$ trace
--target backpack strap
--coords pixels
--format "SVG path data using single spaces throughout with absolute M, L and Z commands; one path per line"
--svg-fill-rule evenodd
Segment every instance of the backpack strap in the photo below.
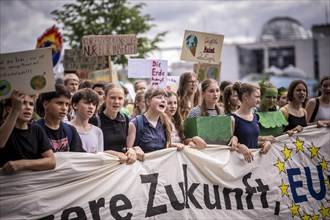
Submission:
M 60 124 L 61 127 L 63 128 L 65 133 L 68 138 L 69 146 L 73 138 L 73 132 L 71 126 L 61 121 Z M 42 118 L 36 121 L 36 123 L 40 125 L 44 130 L 45 132 L 46 130 L 46 128 L 44 118 Z
M 286 105 L 284 106 L 285 112 L 285 118 L 288 122 L 289 112 L 288 105 Z
M 46 127 L 44 122 L 44 118 L 39 118 L 41 119 L 36 120 L 36 123 L 41 126 L 44 130 L 45 131 L 46 131 Z
M 71 145 L 71 142 L 73 138 L 73 133 L 72 128 L 68 124 L 61 121 L 60 124 L 60 125 L 64 130 L 64 131 L 68 138 L 69 146 Z
M 139 146 L 139 142 L 143 128 L 144 128 L 143 117 L 143 115 L 137 115 L 136 118 L 136 135 L 135 139 L 134 146 Z
M 319 99 L 318 98 L 314 99 L 316 100 L 316 104 L 311 117 L 309 122 L 311 122 L 309 123 L 313 122 L 317 114 L 319 107 Z

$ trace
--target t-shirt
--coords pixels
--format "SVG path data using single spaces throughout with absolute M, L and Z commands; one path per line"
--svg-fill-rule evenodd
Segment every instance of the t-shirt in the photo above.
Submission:
M 103 133 L 101 129 L 99 127 L 92 125 L 90 126 L 92 126 L 91 130 L 87 131 L 81 131 L 77 129 L 77 131 L 80 137 L 82 142 L 82 146 L 86 152 L 92 152 L 96 151 L 99 152 L 103 152 L 104 150 L 104 146 L 103 141 L 104 141 L 103 137 Z M 70 121 L 69 124 L 71 125 Z
M 201 111 L 200 106 L 195 106 L 197 107 L 192 108 L 189 113 L 187 117 L 187 118 L 196 117 L 200 117 L 201 115 Z M 207 111 L 209 114 L 209 116 L 218 116 L 218 114 L 216 110 L 217 109 L 207 109 Z M 220 115 L 224 115 L 224 112 L 220 112 Z
M 126 147 L 126 143 L 128 131 L 128 125 L 129 121 L 128 117 L 120 113 L 118 113 L 116 118 L 112 119 L 107 116 L 102 112 L 99 115 L 101 123 L 101 127 L 100 127 L 103 133 L 104 146 L 104 150 L 113 150 L 118 152 L 122 152 L 123 148 Z M 95 115 L 89 121 L 89 123 L 94 124 L 92 125 L 98 126 L 98 121 Z
M 163 149 L 167 148 L 166 147 L 166 138 L 164 126 L 161 123 L 159 119 L 155 128 L 147 119 L 144 115 L 142 115 L 143 121 L 143 128 L 140 134 L 140 137 L 138 142 L 138 146 L 146 153 L 147 153 Z M 137 129 L 137 119 L 133 118 L 131 121 L 135 126 Z
M 43 130 L 39 125 L 35 124 L 28 124 L 28 129 L 24 130 L 16 128 L 14 128 L 6 143 L 4 147 L 0 149 L 0 168 L 9 161 L 12 161 L 24 159 L 38 159 L 42 158 L 41 154 L 51 149 L 51 146 L 48 140 L 46 135 Z
M 235 121 L 235 127 L 234 134 L 238 139 L 238 143 L 246 145 L 249 148 L 257 148 L 258 144 L 258 138 L 260 133 L 257 116 L 253 113 L 253 119 L 252 121 L 248 121 L 242 118 L 236 113 L 234 113 L 230 114 L 234 117 Z
M 59 129 L 55 130 L 54 130 L 50 128 L 45 125 L 45 132 L 52 147 L 53 152 L 63 152 L 67 151 L 76 152 L 85 152 L 85 150 L 83 149 L 81 140 L 79 135 L 76 129 L 71 125 L 67 124 L 67 126 L 70 126 L 72 133 L 72 138 L 71 143 L 69 143 L 68 138 L 64 130 L 61 125 L 60 125 Z
M 172 125 L 171 140 L 172 143 L 181 143 L 182 141 L 178 133 L 176 128 L 175 127 L 173 123 Z

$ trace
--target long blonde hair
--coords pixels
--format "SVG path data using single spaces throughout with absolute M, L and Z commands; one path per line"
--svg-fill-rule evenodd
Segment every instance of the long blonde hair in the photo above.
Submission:
M 185 119 L 187 116 L 190 110 L 189 106 L 188 105 L 188 95 L 186 89 L 189 85 L 189 82 L 193 76 L 194 77 L 196 78 L 196 84 L 198 83 L 197 80 L 197 76 L 195 73 L 191 72 L 185 72 L 180 76 L 179 85 L 177 93 L 179 98 L 179 102 L 178 102 L 180 106 L 180 113 L 183 119 Z M 193 106 L 190 107 L 198 106 L 197 105 L 199 104 L 200 93 L 198 87 L 197 88 L 195 95 L 194 93 Z
M 205 92 L 208 87 L 212 84 L 215 84 L 219 86 L 217 81 L 213 79 L 207 78 L 209 79 L 206 79 L 202 82 L 201 87 L 202 92 Z M 203 96 L 200 106 L 201 112 L 201 116 L 209 116 L 208 110 L 205 99 Z M 217 115 L 221 115 L 221 112 L 220 107 L 216 102 L 215 106 L 216 112 L 217 110 Z
M 175 130 L 176 128 L 178 135 L 182 141 L 183 139 L 184 141 L 184 127 L 182 121 L 183 123 L 182 117 L 180 113 L 180 109 L 179 104 L 175 113 L 172 118 L 173 118 Z M 167 91 L 168 97 L 176 96 L 175 97 L 177 98 L 177 102 L 179 100 L 178 95 L 175 93 L 171 91 Z
M 144 90 L 140 90 L 136 93 L 135 97 L 133 110 L 133 114 L 134 116 L 143 114 L 143 113 L 140 108 L 137 104 L 143 100 L 145 95 L 145 91 Z
M 171 138 L 172 126 L 170 118 L 168 117 L 166 113 L 161 113 L 160 118 L 160 122 L 163 126 L 165 130 L 166 142 L 166 146 L 171 143 Z M 166 97 L 167 97 L 167 92 L 165 89 L 159 88 L 151 88 L 149 89 L 148 89 L 145 95 L 145 102 L 147 103 L 147 100 L 151 100 L 154 97 L 158 95 L 162 95 Z M 147 104 L 146 106 L 146 113 L 149 109 L 149 107 Z

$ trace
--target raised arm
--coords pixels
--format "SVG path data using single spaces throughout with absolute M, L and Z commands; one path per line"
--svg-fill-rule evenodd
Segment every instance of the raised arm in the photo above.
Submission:
M 0 148 L 3 148 L 8 140 L 9 137 L 15 125 L 17 119 L 22 108 L 23 102 L 26 94 L 21 91 L 18 91 L 14 90 L 11 97 L 11 105 L 8 116 L 6 118 L 3 124 L 1 125 L 0 130 Z

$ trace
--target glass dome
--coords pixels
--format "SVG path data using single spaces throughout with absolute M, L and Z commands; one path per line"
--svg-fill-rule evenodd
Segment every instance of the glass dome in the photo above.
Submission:
M 311 32 L 306 29 L 300 22 L 292 18 L 288 17 L 275 17 L 267 22 L 263 27 L 261 33 L 260 37 L 260 41 L 284 40 L 292 40 L 307 39 L 311 38 Z

